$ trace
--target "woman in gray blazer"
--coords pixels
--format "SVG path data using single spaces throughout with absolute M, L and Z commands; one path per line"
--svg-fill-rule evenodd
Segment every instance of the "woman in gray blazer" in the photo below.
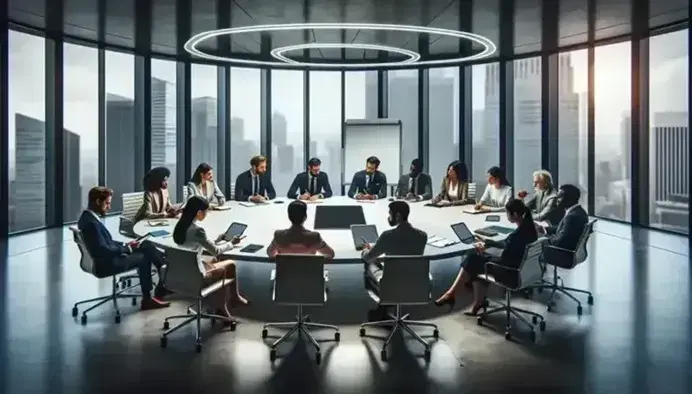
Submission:
M 201 269 L 203 269 L 205 278 L 212 282 L 222 279 L 235 279 L 232 285 L 223 287 L 224 291 L 214 295 L 210 299 L 214 308 L 231 318 L 229 310 L 233 305 L 246 305 L 250 302 L 241 295 L 238 289 L 238 281 L 235 262 L 231 260 L 223 260 L 222 254 L 241 241 L 236 237 L 230 240 L 225 239 L 225 234 L 219 235 L 214 242 L 208 238 L 204 229 L 196 223 L 206 218 L 209 207 L 209 203 L 203 197 L 193 196 L 188 199 L 180 219 L 176 225 L 173 234 L 173 238 L 176 244 L 198 251 L 198 261 Z M 203 252 L 206 252 L 212 256 L 202 256 Z M 235 289 L 229 292 L 231 286 Z
M 213 177 L 212 167 L 206 163 L 199 164 L 194 173 L 191 180 L 187 185 L 188 193 L 188 198 L 192 196 L 197 196 L 205 198 L 210 203 L 220 206 L 225 203 L 225 197 L 215 181 Z
M 455 161 L 448 165 L 447 171 L 442 183 L 440 191 L 432 200 L 431 203 L 440 206 L 461 205 L 468 204 L 468 171 L 463 162 Z
M 551 174 L 545 170 L 540 170 L 533 173 L 534 193 L 525 203 L 532 213 L 534 221 L 547 221 L 556 223 L 560 221 L 562 215 L 558 215 L 557 200 L 557 192 L 552 180 Z M 518 193 L 519 198 L 523 199 L 529 194 L 525 190 Z

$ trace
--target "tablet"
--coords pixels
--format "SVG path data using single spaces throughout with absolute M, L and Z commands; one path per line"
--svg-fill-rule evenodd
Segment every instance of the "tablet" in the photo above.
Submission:
M 451 227 L 455 234 L 463 244 L 471 244 L 475 242 L 475 238 L 472 232 L 468 228 L 464 222 L 460 222 L 455 224 L 451 225 Z
M 355 248 L 359 251 L 363 249 L 364 241 L 371 244 L 376 243 L 379 236 L 375 225 L 363 224 L 365 225 L 351 225 L 351 231 L 354 244 Z
M 241 237 L 247 228 L 247 225 L 242 223 L 237 222 L 233 222 L 228 228 L 225 232 L 224 237 L 226 240 L 230 240 L 234 237 Z
M 498 215 L 487 215 L 485 219 L 486 222 L 499 222 L 500 220 L 500 216 Z
M 263 245 L 254 244 L 250 244 L 240 249 L 240 252 L 247 253 L 254 253 L 258 251 L 263 248 Z

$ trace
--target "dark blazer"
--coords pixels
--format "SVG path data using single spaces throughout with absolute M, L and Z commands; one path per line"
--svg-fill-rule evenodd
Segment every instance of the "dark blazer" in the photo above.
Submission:
M 372 175 L 372 179 L 367 188 L 366 187 L 366 174 L 365 169 L 354 174 L 348 193 L 348 197 L 353 198 L 359 193 L 365 193 L 377 196 L 378 199 L 386 198 L 387 194 L 387 181 L 386 176 L 383 172 L 377 171 Z
M 307 171 L 305 171 L 296 175 L 291 185 L 287 194 L 288 198 L 297 198 L 298 196 L 308 192 L 309 188 L 310 177 Z M 323 172 L 319 172 L 317 176 L 316 183 L 317 194 L 321 194 L 325 198 L 331 197 L 333 193 L 329 182 L 328 175 Z
M 589 220 L 588 215 L 581 205 L 577 205 L 567 212 L 564 217 L 559 223 L 557 227 L 549 227 L 545 229 L 549 236 L 548 241 L 550 245 L 569 250 L 575 251 L 586 226 Z
M 93 258 L 98 270 L 99 265 L 109 264 L 114 260 L 131 251 L 129 247 L 120 242 L 115 241 L 103 223 L 99 220 L 89 211 L 84 210 L 79 218 L 77 224 L 82 234 L 86 247 Z
M 503 249 L 499 263 L 504 266 L 511 268 L 518 268 L 522 260 L 527 246 L 538 239 L 538 235 L 535 226 L 528 223 L 519 227 L 507 236 L 507 237 L 503 242 Z
M 431 178 L 428 174 L 420 173 L 414 186 L 417 189 L 412 193 L 416 196 L 421 196 L 423 200 L 428 200 L 432 198 L 432 191 Z M 411 178 L 410 174 L 406 174 L 401 176 L 398 182 L 395 194 L 395 197 L 400 198 L 405 198 L 410 191 L 410 187 L 409 185 Z
M 252 194 L 253 185 L 252 182 L 252 175 L 250 170 L 243 172 L 237 176 L 235 184 L 235 201 L 248 201 Z M 263 175 L 259 175 L 259 194 L 265 196 L 270 200 L 276 198 L 276 193 L 268 173 Z

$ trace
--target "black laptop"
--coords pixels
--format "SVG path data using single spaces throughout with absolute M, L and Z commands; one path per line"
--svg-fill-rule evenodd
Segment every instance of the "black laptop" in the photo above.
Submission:
M 461 242 L 465 244 L 472 244 L 475 242 L 475 238 L 473 234 L 464 222 L 461 222 L 451 225 L 452 229 Z

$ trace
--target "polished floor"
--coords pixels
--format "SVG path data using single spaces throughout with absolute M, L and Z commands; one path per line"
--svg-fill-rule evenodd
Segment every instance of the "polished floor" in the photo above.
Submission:
M 431 361 L 427 365 L 422 358 L 422 347 L 406 338 L 396 337 L 387 363 L 379 361 L 380 340 L 358 337 L 358 325 L 373 305 L 363 290 L 361 266 L 330 266 L 330 297 L 326 307 L 310 310 L 312 320 L 341 325 L 341 343 L 322 342 L 323 364 L 315 366 L 311 347 L 286 345 L 279 348 L 280 360 L 269 362 L 268 347 L 260 337 L 261 321 L 290 320 L 295 311 L 272 305 L 269 297 L 270 264 L 239 262 L 241 288 L 254 304 L 237 312 L 241 322 L 235 332 L 222 332 L 218 326 L 205 325 L 206 340 L 202 354 L 195 353 L 192 327 L 173 335 L 166 350 L 158 345 L 164 315 L 185 310 L 181 300 L 167 310 L 142 312 L 122 301 L 123 322 L 116 326 L 109 306 L 91 312 L 86 327 L 69 315 L 74 301 L 106 293 L 111 283 L 85 275 L 79 268 L 79 253 L 66 228 L 12 237 L 3 248 L 0 261 L 0 388 L 2 393 L 48 393 L 53 394 L 166 392 L 173 393 L 392 393 L 529 393 L 543 388 L 552 393 L 692 393 L 692 303 L 689 298 L 692 291 L 688 238 L 629 228 L 619 224 L 599 222 L 589 245 L 589 261 L 564 276 L 567 284 L 593 290 L 596 304 L 585 308 L 583 317 L 577 317 L 574 303 L 559 299 L 557 311 L 546 313 L 542 295 L 530 300 L 518 298 L 516 302 L 546 315 L 547 330 L 534 345 L 518 324 L 519 333 L 511 343 L 505 340 L 500 316 L 482 328 L 459 310 L 469 305 L 467 298 L 451 312 L 430 306 L 411 309 L 413 316 L 440 324 L 441 338 L 433 343 Z M 435 296 L 444 290 L 455 276 L 458 260 L 444 260 L 432 264 Z M 316 333 L 317 339 L 330 339 L 332 333 Z M 116 220 L 109 220 L 109 227 L 115 230 Z

